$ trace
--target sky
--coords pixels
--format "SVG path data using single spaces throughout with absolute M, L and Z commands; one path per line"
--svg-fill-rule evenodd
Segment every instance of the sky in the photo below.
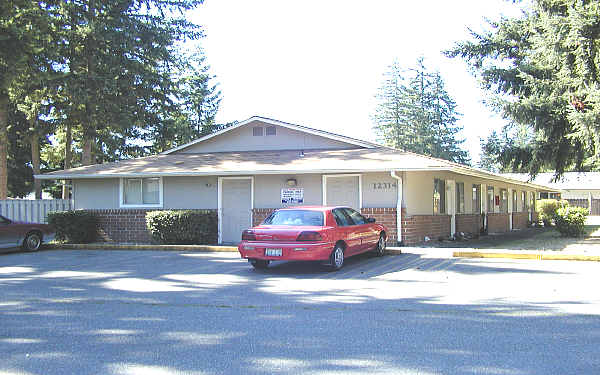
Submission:
M 446 89 L 457 103 L 463 129 L 461 136 L 466 139 L 464 146 L 474 162 L 479 161 L 480 137 L 486 138 L 491 130 L 500 128 L 504 121 L 483 104 L 484 94 L 462 60 L 445 58 L 440 52 L 469 37 L 468 28 L 478 31 L 484 28 L 486 19 L 498 19 L 501 15 L 516 16 L 520 10 L 507 0 L 425 0 L 417 1 L 395 0 L 344 1 L 332 0 L 205 0 L 204 4 L 191 14 L 191 19 L 202 26 L 205 36 L 200 42 L 223 96 L 217 120 L 221 123 L 244 119 L 257 115 L 372 141 L 376 140 L 372 119 L 377 103 L 375 96 L 383 81 L 383 74 L 395 59 L 405 67 L 413 66 L 419 56 L 423 56 L 427 67 L 440 71 L 446 83 Z

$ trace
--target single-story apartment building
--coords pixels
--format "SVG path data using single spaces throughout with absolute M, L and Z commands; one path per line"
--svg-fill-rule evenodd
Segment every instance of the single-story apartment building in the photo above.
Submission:
M 552 188 L 509 178 L 444 160 L 402 151 L 354 138 L 262 117 L 253 117 L 235 125 L 157 155 L 103 164 L 86 166 L 37 175 L 38 179 L 72 180 L 75 209 L 94 210 L 101 219 L 101 227 L 106 240 L 125 242 L 144 242 L 150 239 L 145 227 L 145 213 L 150 210 L 173 209 L 193 209 L 214 210 L 218 213 L 219 243 L 237 243 L 243 230 L 259 223 L 274 209 L 291 205 L 343 205 L 353 207 L 387 226 L 389 243 L 415 244 L 425 240 L 451 236 L 458 232 L 479 234 L 482 227 L 490 233 L 525 228 L 535 217 L 535 195 L 541 191 L 552 191 Z
M 566 172 L 556 181 L 554 181 L 555 172 L 550 173 L 540 173 L 532 180 L 528 174 L 524 173 L 511 173 L 503 174 L 503 176 L 524 181 L 530 181 L 536 184 L 547 186 L 551 188 L 551 191 L 540 191 L 537 198 L 544 199 L 563 199 L 568 201 L 570 205 L 588 208 L 591 215 L 600 215 L 600 172 Z

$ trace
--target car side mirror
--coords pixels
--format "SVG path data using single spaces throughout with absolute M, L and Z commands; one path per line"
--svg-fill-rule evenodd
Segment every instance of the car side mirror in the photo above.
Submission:
M 375 223 L 376 221 L 376 219 L 371 217 L 369 217 L 368 219 L 367 217 L 367 222 L 370 223 Z

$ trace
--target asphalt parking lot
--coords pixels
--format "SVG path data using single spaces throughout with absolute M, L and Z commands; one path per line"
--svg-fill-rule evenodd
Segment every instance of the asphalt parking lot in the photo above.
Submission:
M 192 253 L 145 251 L 52 251 L 0 255 L 0 374 L 160 374 L 534 374 L 600 374 L 600 294 L 598 290 L 598 262 L 462 259 L 433 254 L 406 254 L 376 258 L 365 256 L 350 259 L 340 272 L 328 272 L 316 264 L 276 263 L 267 271 L 255 271 L 235 253 Z

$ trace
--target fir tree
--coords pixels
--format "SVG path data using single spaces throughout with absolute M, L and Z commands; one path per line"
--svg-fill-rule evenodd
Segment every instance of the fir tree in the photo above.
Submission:
M 394 63 L 385 74 L 385 80 L 378 94 L 379 104 L 373 117 L 375 128 L 380 140 L 391 147 L 444 159 L 464 164 L 469 164 L 468 153 L 459 147 L 464 141 L 457 138 L 457 134 L 462 128 L 458 123 L 460 115 L 457 111 L 456 104 L 445 89 L 444 82 L 439 72 L 431 72 L 425 67 L 423 58 L 419 58 L 415 67 L 405 70 L 400 67 L 398 63 Z
M 512 170 L 525 170 L 533 176 L 546 168 L 556 171 L 556 177 L 571 169 L 586 170 L 598 167 L 600 156 L 600 43 L 600 1 L 550 0 L 535 0 L 520 17 L 491 22 L 489 30 L 482 33 L 472 33 L 473 39 L 459 43 L 446 54 L 452 57 L 463 57 L 470 65 L 474 74 L 480 78 L 483 86 L 493 99 L 488 101 L 512 123 L 525 126 L 529 135 L 528 142 L 520 144 L 508 141 L 498 152 L 497 157 L 504 160 L 503 165 L 510 165 Z

